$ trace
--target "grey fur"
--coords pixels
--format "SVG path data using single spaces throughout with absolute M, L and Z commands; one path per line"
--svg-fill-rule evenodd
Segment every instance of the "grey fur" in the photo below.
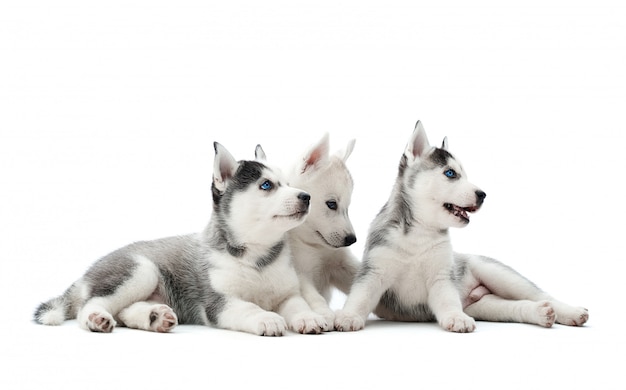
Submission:
M 135 261 L 127 256 L 124 249 L 120 249 L 110 254 L 93 265 L 86 273 L 84 279 L 92 286 L 91 296 L 96 297 L 108 296 L 114 294 L 118 287 L 126 281 L 130 279 L 137 265 Z
M 341 331 L 353 331 L 363 329 L 370 311 L 384 319 L 399 321 L 437 321 L 443 329 L 455 332 L 473 332 L 476 320 L 526 322 L 550 328 L 555 322 L 572 326 L 581 326 L 589 319 L 586 308 L 570 306 L 553 298 L 510 267 L 488 257 L 455 253 L 452 249 L 448 231 L 449 227 L 462 227 L 469 223 L 468 213 L 480 210 L 486 194 L 469 182 L 461 165 L 447 150 L 447 139 L 442 144 L 442 148 L 432 148 L 419 121 L 400 161 L 397 178 L 389 199 L 372 223 L 366 244 L 364 258 L 342 310 L 336 311 L 335 328 Z
M 359 267 L 354 279 L 354 283 L 358 283 L 362 281 L 368 276 L 374 272 L 374 268 L 371 263 L 367 258 L 364 258 Z
M 177 315 L 179 323 L 206 325 L 205 316 L 212 317 L 216 314 L 208 311 L 217 308 L 208 304 L 210 286 L 207 274 L 208 264 L 203 255 L 203 245 L 196 235 L 188 235 L 149 241 L 137 242 L 117 250 L 97 261 L 86 273 L 80 282 L 86 286 L 91 287 L 84 297 L 74 283 L 63 295 L 41 304 L 35 311 L 35 320 L 40 323 L 43 315 L 51 309 L 62 305 L 67 318 L 74 318 L 79 308 L 87 301 L 95 297 L 103 297 L 113 295 L 118 287 L 129 278 L 137 265 L 134 256 L 139 255 L 149 258 L 157 265 L 160 273 L 160 279 L 152 297 L 171 307 Z
M 268 266 L 274 262 L 278 257 L 281 253 L 285 245 L 284 241 L 281 241 L 271 248 L 266 255 L 260 257 L 256 262 L 256 266 L 259 270 L 264 268 Z
M 398 321 L 412 321 L 425 322 L 434 321 L 435 317 L 433 313 L 430 309 L 427 304 L 418 304 L 409 306 L 402 303 L 399 298 L 393 290 L 389 288 L 382 296 L 375 310 L 375 312 L 378 316 L 387 320 Z
M 35 322 L 55 326 L 67 319 L 77 318 L 79 326 L 94 332 L 111 332 L 118 323 L 133 328 L 166 333 L 179 324 L 215 325 L 222 328 L 243 331 L 259 335 L 280 336 L 288 329 L 302 333 L 320 333 L 330 328 L 323 317 L 311 311 L 301 296 L 296 272 L 290 261 L 291 252 L 286 240 L 287 231 L 302 223 L 309 210 L 310 195 L 298 189 L 281 185 L 279 172 L 258 161 L 236 161 L 224 147 L 215 142 L 215 158 L 212 183 L 213 213 L 205 231 L 195 234 L 134 243 L 113 252 L 99 260 L 62 295 L 39 305 L 34 314 Z M 257 146 L 257 157 L 265 153 Z

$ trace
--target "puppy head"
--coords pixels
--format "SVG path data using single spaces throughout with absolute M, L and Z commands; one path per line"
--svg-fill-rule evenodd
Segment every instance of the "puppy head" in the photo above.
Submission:
M 476 186 L 468 181 L 467 175 L 461 164 L 448 150 L 447 138 L 444 139 L 440 148 L 431 147 L 422 124 L 418 121 L 414 131 L 409 140 L 400 164 L 399 172 L 412 197 L 416 212 L 415 217 L 423 223 L 441 229 L 446 229 L 450 227 L 465 227 L 470 221 L 468 213 L 478 211 L 483 204 L 486 194 Z
M 215 158 L 212 190 L 213 194 L 214 212 L 236 237 L 241 242 L 258 242 L 266 239 L 270 242 L 274 241 L 287 231 L 301 224 L 309 212 L 310 195 L 302 190 L 288 186 L 280 170 L 267 164 L 263 150 L 259 145 L 256 149 L 257 160 L 251 161 L 236 161 L 228 151 L 219 143 L 215 143 Z
M 307 241 L 312 241 L 316 244 L 332 248 L 337 248 L 351 245 L 356 242 L 356 236 L 348 214 L 353 188 L 353 180 L 346 166 L 346 161 L 352 152 L 355 143 L 353 139 L 347 144 L 346 148 L 331 155 L 329 151 L 329 137 L 327 133 L 319 141 L 306 151 L 296 165 L 290 179 L 291 183 L 311 194 L 311 208 L 310 213 L 305 222 L 298 230 L 302 232 L 302 237 L 306 237 Z

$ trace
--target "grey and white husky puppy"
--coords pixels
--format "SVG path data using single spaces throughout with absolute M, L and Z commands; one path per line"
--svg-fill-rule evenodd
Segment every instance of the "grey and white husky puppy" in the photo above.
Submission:
M 57 325 L 68 319 L 76 319 L 81 327 L 96 332 L 111 332 L 117 324 L 132 328 L 166 333 L 179 324 L 199 324 L 269 336 L 283 335 L 287 329 L 302 333 L 321 333 L 330 327 L 322 316 L 312 311 L 300 294 L 299 282 L 291 260 L 291 251 L 285 233 L 303 222 L 309 211 L 310 195 L 304 191 L 288 186 L 279 170 L 268 165 L 261 147 L 257 145 L 255 161 L 237 161 L 220 143 L 214 143 L 215 155 L 212 187 L 213 211 L 209 224 L 204 231 L 196 234 L 135 243 L 115 251 L 99 260 L 62 295 L 40 305 L 35 312 L 36 323 Z
M 437 321 L 444 329 L 455 332 L 472 332 L 475 328 L 475 320 L 522 322 L 551 327 L 555 322 L 567 325 L 580 326 L 588 320 L 588 312 L 585 308 L 571 306 L 554 299 L 511 268 L 495 260 L 480 256 L 453 253 L 448 231 L 450 227 L 464 227 L 470 222 L 468 213 L 478 211 L 487 195 L 469 181 L 460 163 L 448 150 L 447 138 L 440 148 L 431 147 L 422 124 L 418 121 L 400 161 L 397 179 L 388 201 L 371 224 L 362 263 L 344 307 L 336 313 L 335 328 L 342 331 L 362 330 L 370 311 L 382 318 L 400 321 Z
M 294 256 L 294 263 L 300 279 L 302 295 L 314 311 L 324 316 L 332 327 L 334 320 L 334 312 L 329 306 L 334 287 L 347 294 L 360 264 L 349 248 L 357 239 L 348 214 L 353 188 L 353 179 L 346 165 L 346 161 L 353 151 L 355 140 L 349 141 L 346 148 L 330 155 L 329 150 L 329 135 L 325 134 L 320 141 L 307 150 L 294 166 L 289 177 L 290 184 L 311 194 L 311 210 L 305 222 L 292 230 L 288 234 Z

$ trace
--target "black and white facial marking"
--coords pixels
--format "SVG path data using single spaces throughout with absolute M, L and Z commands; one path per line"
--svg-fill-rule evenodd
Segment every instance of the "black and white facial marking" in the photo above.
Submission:
M 421 122 L 418 121 L 398 165 L 398 176 L 389 199 L 371 225 L 365 250 L 388 243 L 387 236 L 394 231 L 406 235 L 418 224 L 444 232 L 450 227 L 462 227 L 469 223 L 468 213 L 476 211 L 480 208 L 486 196 L 484 192 L 469 182 L 463 168 L 456 158 L 449 152 L 447 139 L 444 140 L 440 148 L 431 147 Z
M 450 201 L 443 202 L 442 207 L 449 213 L 460 221 L 460 223 L 465 225 L 470 222 L 468 213 L 476 212 L 480 209 L 486 197 L 486 193 L 472 185 L 467 181 L 467 177 L 462 167 L 452 154 L 443 149 L 438 148 L 433 151 L 432 156 L 432 160 L 443 176 L 443 181 L 448 182 L 445 186 L 450 187 Z
M 407 183 L 409 187 L 414 188 L 413 195 L 418 208 L 424 210 L 420 216 L 427 224 L 444 229 L 451 227 L 464 227 L 470 222 L 468 213 L 477 211 L 482 205 L 486 196 L 484 192 L 468 181 L 467 176 L 461 164 L 448 150 L 448 141 L 445 137 L 440 148 L 431 147 L 427 139 L 423 126 L 418 122 L 405 153 L 409 162 Z M 415 156 L 415 163 L 411 165 L 411 156 Z M 419 180 L 419 185 L 415 184 Z
M 248 161 L 244 160 L 236 163 L 234 170 L 232 170 L 232 174 L 225 177 L 223 187 L 217 186 L 218 181 L 214 179 L 212 187 L 213 191 L 214 209 L 227 215 L 230 213 L 230 204 L 233 198 L 238 193 L 246 190 L 251 186 L 258 185 L 259 189 L 265 191 L 275 189 L 276 186 L 281 186 L 281 183 L 275 183 L 267 179 L 263 180 L 260 184 L 259 182 L 262 177 L 264 170 L 268 169 L 265 165 L 257 161 Z
M 282 247 L 283 236 L 290 229 L 302 223 L 309 210 L 310 195 L 304 191 L 288 186 L 279 169 L 269 166 L 265 161 L 265 154 L 259 145 L 256 150 L 257 161 L 242 160 L 238 162 L 220 145 L 216 143 L 216 155 L 214 167 L 213 192 L 214 204 L 213 224 L 216 235 L 213 239 L 214 243 L 224 249 L 233 257 L 242 257 L 248 255 L 251 246 L 255 247 L 254 255 L 259 257 L 258 264 L 269 264 Z

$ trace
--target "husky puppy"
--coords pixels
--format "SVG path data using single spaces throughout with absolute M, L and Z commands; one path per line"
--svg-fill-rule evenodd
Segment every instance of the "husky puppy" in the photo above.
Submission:
M 214 143 L 215 157 L 212 187 L 213 211 L 209 224 L 204 231 L 196 234 L 131 244 L 100 259 L 62 295 L 40 305 L 35 312 L 35 322 L 48 325 L 57 325 L 68 319 L 76 319 L 81 327 L 94 332 L 111 332 L 116 325 L 158 332 L 169 332 L 178 324 L 199 324 L 269 336 L 281 336 L 288 329 L 301 333 L 319 333 L 329 328 L 324 318 L 312 311 L 300 294 L 299 282 L 291 261 L 291 251 L 285 233 L 303 222 L 309 210 L 310 195 L 302 190 L 287 186 L 279 170 L 267 165 L 262 147 L 256 146 L 257 161 L 237 161 L 221 144 Z
M 347 294 L 359 267 L 359 263 L 348 247 L 357 241 L 348 213 L 353 187 L 353 180 L 346 166 L 346 160 L 353 151 L 355 140 L 351 140 L 345 149 L 329 155 L 329 137 L 326 133 L 322 139 L 304 153 L 302 158 L 295 165 L 289 177 L 290 184 L 311 194 L 311 210 L 305 222 L 287 233 L 292 248 L 294 263 L 300 279 L 302 295 L 314 311 L 322 315 L 332 327 L 334 320 L 334 311 L 328 306 L 334 287 Z
M 478 211 L 487 195 L 467 180 L 467 176 L 458 160 L 448 152 L 447 138 L 440 148 L 431 147 L 422 124 L 418 121 L 400 162 L 397 179 L 389 199 L 371 225 L 361 266 L 343 309 L 336 313 L 335 328 L 344 332 L 362 329 L 369 313 L 373 311 L 380 318 L 399 321 L 436 321 L 446 330 L 456 332 L 472 332 L 475 328 L 475 320 L 523 322 L 549 327 L 556 322 L 567 325 L 580 326 L 588 320 L 588 311 L 583 308 L 570 306 L 554 299 L 511 268 L 496 261 L 485 257 L 453 253 L 448 230 L 451 227 L 464 227 L 470 222 L 468 213 Z

